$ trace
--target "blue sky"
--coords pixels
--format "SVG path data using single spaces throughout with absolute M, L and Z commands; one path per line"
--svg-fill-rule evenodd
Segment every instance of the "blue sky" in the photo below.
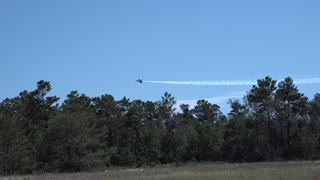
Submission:
M 251 0 L 208 1 L 168 0 L 157 1 L 149 0 L 117 0 L 112 1 L 102 0 L 89 1 L 79 0 L 31 0 L 27 1 L 15 0 L 0 0 L 0 85 L 0 99 L 17 96 L 20 91 L 35 89 L 37 80 L 50 80 L 53 89 L 50 95 L 56 95 L 64 99 L 71 90 L 76 90 L 94 98 L 103 94 L 110 94 L 119 99 L 125 96 L 131 99 L 159 100 L 166 90 L 181 102 L 191 102 L 192 100 L 208 98 L 226 108 L 225 101 L 230 97 L 241 97 L 252 86 L 202 86 L 159 84 L 146 83 L 142 84 L 135 83 L 135 79 L 169 81 L 204 81 L 227 80 L 255 80 L 269 75 L 279 81 L 284 77 L 303 78 L 320 77 L 319 67 L 320 49 L 320 1 L 302 0 L 261 1 Z M 319 90 L 319 84 L 298 85 L 300 91 L 312 98 Z

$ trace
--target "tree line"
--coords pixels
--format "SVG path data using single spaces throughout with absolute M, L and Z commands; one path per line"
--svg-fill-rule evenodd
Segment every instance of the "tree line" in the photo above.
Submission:
M 22 91 L 17 97 L 7 98 L 0 103 L 0 175 L 40 173 L 45 172 L 66 172 L 79 171 L 114 166 L 133 166 L 138 167 L 144 165 L 151 166 L 167 163 L 182 163 L 190 161 L 215 161 L 238 162 L 267 161 L 296 160 L 312 160 L 320 158 L 320 94 L 316 93 L 311 101 L 299 91 L 292 78 L 288 77 L 279 82 L 268 76 L 257 81 L 241 100 L 230 100 L 231 111 L 227 114 L 223 114 L 219 106 L 204 100 L 198 100 L 196 106 L 192 108 L 187 104 L 180 105 L 180 112 L 175 109 L 176 100 L 170 93 L 165 92 L 161 99 L 157 102 L 137 100 L 131 100 L 125 97 L 117 101 L 110 93 L 96 97 L 89 97 L 76 91 L 71 91 L 59 106 L 59 97 L 48 95 L 52 88 L 49 82 L 41 80 L 34 91 Z

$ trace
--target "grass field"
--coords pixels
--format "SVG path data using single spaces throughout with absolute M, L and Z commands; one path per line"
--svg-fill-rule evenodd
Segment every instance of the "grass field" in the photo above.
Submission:
M 94 180 L 124 180 L 131 179 L 136 180 L 145 179 L 163 180 L 167 179 L 172 180 L 207 180 L 211 179 L 224 180 L 235 180 L 242 179 L 257 180 L 255 179 L 270 180 L 279 179 L 283 180 L 288 179 L 292 180 L 305 179 L 320 180 L 320 161 L 296 161 L 294 162 L 278 162 L 256 163 L 229 164 L 225 163 L 191 163 L 185 164 L 179 167 L 175 167 L 175 165 L 168 165 L 151 168 L 147 167 L 136 169 L 109 169 L 105 171 L 95 172 L 68 173 L 54 174 L 29 175 L 23 176 L 0 177 L 0 180 L 40 180 L 44 179 L 55 180 L 83 180 L 87 179 Z

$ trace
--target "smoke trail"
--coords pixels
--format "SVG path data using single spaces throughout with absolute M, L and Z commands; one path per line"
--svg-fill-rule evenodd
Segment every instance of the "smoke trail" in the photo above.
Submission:
M 168 84 L 185 85 L 208 85 L 219 86 L 236 85 L 252 85 L 257 83 L 254 81 L 145 81 L 143 82 L 151 83 Z
M 300 79 L 294 80 L 294 83 L 297 84 L 315 84 L 320 83 L 320 78 L 309 78 L 305 79 Z
M 143 82 L 150 83 L 166 84 L 181 85 L 202 85 L 221 86 L 232 86 L 249 85 L 253 85 L 257 84 L 257 81 L 247 80 L 229 81 L 231 80 L 225 80 L 221 81 L 145 81 Z M 294 80 L 294 83 L 297 84 L 313 84 L 320 83 L 320 78 L 308 78 L 304 79 L 300 79 Z

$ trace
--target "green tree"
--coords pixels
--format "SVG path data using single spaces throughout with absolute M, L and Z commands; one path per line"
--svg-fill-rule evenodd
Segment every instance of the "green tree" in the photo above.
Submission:
M 164 163 L 176 161 L 176 156 L 177 144 L 175 132 L 176 130 L 176 122 L 175 115 L 174 111 L 175 111 L 174 105 L 176 104 L 176 100 L 174 98 L 170 93 L 166 92 L 165 92 L 161 102 L 159 103 L 158 112 L 158 126 L 161 133 L 161 140 L 162 162 Z M 161 126 L 165 128 L 161 128 L 161 127 Z
M 19 122 L 18 122 L 21 126 L 22 131 L 25 135 L 31 144 L 31 159 L 33 162 L 32 170 L 36 170 L 38 173 L 43 170 L 45 166 L 49 163 L 49 158 L 50 148 L 47 144 L 47 139 L 48 135 L 47 133 L 48 123 L 50 118 L 56 111 L 58 106 L 57 102 L 59 98 L 55 96 L 46 96 L 51 90 L 51 86 L 49 82 L 41 80 L 42 81 L 37 82 L 37 89 L 33 91 L 29 92 L 25 91 L 21 92 L 19 96 L 19 101 L 17 106 L 19 107 Z
M 229 102 L 231 106 L 231 110 L 229 114 L 229 119 L 226 126 L 224 133 L 224 137 L 223 156 L 226 160 L 231 161 L 242 161 L 246 160 L 249 151 L 245 143 L 247 141 L 246 136 L 247 132 L 245 128 L 245 122 L 248 115 L 248 110 L 245 105 L 241 104 L 239 100 L 230 100 Z
M 79 95 L 77 91 L 72 91 L 67 95 L 67 99 L 62 103 L 61 110 L 57 115 L 53 117 L 49 123 L 47 143 L 50 148 L 50 164 L 47 171 L 79 171 L 95 165 L 95 156 L 91 156 L 98 143 L 95 139 L 92 132 L 95 116 L 93 107 L 91 105 L 91 98 L 83 94 Z
M 307 159 L 319 159 L 320 157 L 320 95 L 318 92 L 314 97 L 310 103 L 308 113 L 309 111 L 309 121 L 306 132 L 305 131 L 306 135 L 304 139 L 304 158 Z
M 144 103 L 140 100 L 135 100 L 129 103 L 125 98 L 118 103 L 122 104 L 121 107 L 124 107 L 123 104 L 126 104 L 126 108 L 121 108 L 127 110 L 122 114 L 126 115 L 121 118 L 121 121 L 124 121 L 123 129 L 124 130 L 120 131 L 121 135 L 120 143 L 118 147 L 119 148 L 119 152 L 122 158 L 122 165 L 133 165 L 135 164 L 139 166 L 145 162 L 142 151 L 143 149 L 143 131 L 145 128 L 145 119 L 143 111 L 145 110 L 143 109 Z
M 28 149 L 30 149 L 30 146 L 28 146 L 28 142 L 26 138 L 19 127 L 17 122 L 18 118 L 17 114 L 15 111 L 15 104 L 16 98 L 12 99 L 7 99 L 0 103 L 0 175 L 9 175 L 19 173 L 26 173 L 29 171 L 28 166 L 31 164 L 29 159 L 30 155 Z
M 198 140 L 197 149 L 197 159 L 202 161 L 209 160 L 213 161 L 218 159 L 222 153 L 223 141 L 223 128 L 220 122 L 222 114 L 218 105 L 212 104 L 205 100 L 198 100 L 196 106 L 191 110 L 193 114 L 197 121 L 196 126 L 195 124 L 195 129 L 197 133 Z
M 283 81 L 278 84 L 278 88 L 275 95 L 278 105 L 277 114 L 278 112 L 278 119 L 280 127 L 281 136 L 284 140 L 284 158 L 290 159 L 301 158 L 302 152 L 303 151 L 302 138 L 300 132 L 300 130 L 304 128 L 305 124 L 304 116 L 307 108 L 307 97 L 300 93 L 298 89 L 295 85 L 292 78 L 288 77 Z
M 161 137 L 163 128 L 161 128 L 162 126 L 159 129 L 158 122 L 157 103 L 151 102 L 152 101 L 148 101 L 143 104 L 143 116 L 145 119 L 143 122 L 145 126 L 144 125 L 145 129 L 143 131 L 143 144 L 142 153 L 147 164 L 154 165 L 158 163 L 160 159 L 161 153 Z
M 208 101 L 203 99 L 204 100 L 199 100 L 198 99 L 197 104 L 192 111 L 192 113 L 196 118 L 199 122 L 204 123 L 217 123 L 219 119 L 219 118 L 222 114 L 218 105 L 209 103 Z
M 119 107 L 117 102 L 112 95 L 107 94 L 99 97 L 93 98 L 93 103 L 96 113 L 96 120 L 95 129 L 96 137 L 99 141 L 99 149 L 102 160 L 107 166 L 112 165 L 124 165 L 119 154 L 119 144 L 121 140 L 121 131 L 123 131 L 123 126 L 124 121 L 119 121 L 122 116 L 121 108 Z M 117 151 L 117 153 L 113 152 Z
M 276 140 L 278 136 L 277 131 L 275 125 L 275 107 L 274 109 L 276 103 L 274 99 L 275 93 L 277 89 L 276 84 L 276 80 L 273 80 L 271 77 L 267 76 L 263 79 L 259 79 L 257 82 L 257 85 L 254 85 L 248 94 L 246 98 L 249 106 L 249 110 L 254 124 L 254 132 L 255 132 L 253 137 L 255 146 L 253 150 L 254 159 L 259 160 L 273 160 L 278 152 L 277 145 L 280 143 Z

